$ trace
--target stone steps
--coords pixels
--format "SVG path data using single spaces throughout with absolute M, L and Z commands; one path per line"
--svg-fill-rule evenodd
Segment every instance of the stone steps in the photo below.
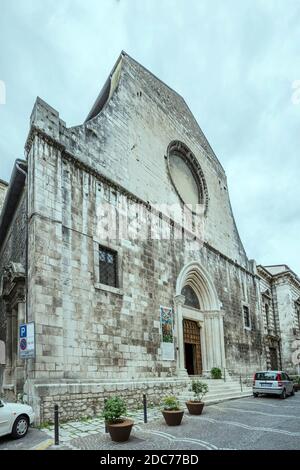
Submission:
M 206 402 L 213 400 L 219 400 L 223 399 L 225 400 L 231 397 L 240 397 L 252 395 L 252 391 L 251 389 L 249 390 L 245 390 L 242 392 L 239 390 L 227 390 L 222 392 L 214 393 L 209 393 L 204 397 L 203 401 Z M 179 398 L 180 400 L 185 401 L 189 400 L 193 398 L 191 394 L 181 394 Z
M 198 379 L 208 385 L 209 390 L 203 400 L 206 405 L 212 404 L 224 401 L 229 400 L 252 396 L 252 388 L 242 385 L 242 392 L 241 387 L 239 380 L 235 380 L 230 377 L 225 381 L 221 379 L 208 379 L 201 377 L 194 377 L 194 379 Z M 181 404 L 183 404 L 188 400 L 192 399 L 193 394 L 188 388 L 182 392 L 178 398 Z

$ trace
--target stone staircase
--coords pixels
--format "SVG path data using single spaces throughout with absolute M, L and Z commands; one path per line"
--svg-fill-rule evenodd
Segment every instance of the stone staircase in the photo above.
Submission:
M 201 376 L 194 376 L 193 379 L 202 381 L 208 385 L 208 392 L 203 399 L 204 403 L 207 405 L 213 404 L 224 401 L 252 396 L 252 388 L 242 383 L 242 391 L 241 386 L 239 379 L 231 378 L 228 374 L 226 380 L 220 379 L 215 379 L 205 378 Z M 183 392 L 179 396 L 179 401 L 183 404 L 188 400 L 193 399 L 193 393 L 188 390 L 188 388 Z M 191 381 L 192 383 L 192 376 Z

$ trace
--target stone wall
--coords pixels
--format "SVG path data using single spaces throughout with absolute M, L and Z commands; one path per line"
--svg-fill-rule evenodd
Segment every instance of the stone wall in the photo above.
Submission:
M 276 278 L 275 284 L 276 288 L 277 304 L 280 326 L 280 330 L 282 349 L 282 365 L 284 369 L 291 373 L 298 373 L 297 365 L 293 363 L 293 352 L 297 349 L 295 346 L 295 341 L 298 340 L 298 344 L 300 343 L 300 339 L 298 323 L 295 313 L 295 302 L 300 296 L 300 289 L 288 276 L 284 275 Z
M 178 204 L 178 195 L 172 184 L 167 168 L 165 156 L 170 142 L 177 140 L 184 142 L 196 157 L 204 173 L 207 185 L 209 201 L 206 223 L 205 239 L 210 245 L 247 268 L 248 261 L 235 224 L 230 203 L 225 172 L 184 100 L 175 92 L 125 54 L 118 67 L 117 85 L 97 115 L 81 125 L 68 129 L 62 124 L 58 127 L 51 124 L 51 130 L 44 119 L 47 114 L 40 103 L 36 123 L 53 136 L 59 134 L 59 139 L 69 153 L 82 162 L 129 191 L 145 202 L 148 201 L 152 204 Z M 58 113 L 54 119 L 58 120 Z
M 4 202 L 8 185 L 7 183 L 1 180 L 0 181 L 0 214 L 1 216 L 1 212 Z
M 37 357 L 35 363 L 35 377 L 41 379 L 76 378 L 84 379 L 142 377 L 167 377 L 175 374 L 176 361 L 161 361 L 159 310 L 159 305 L 172 306 L 177 278 L 182 268 L 191 261 L 199 261 L 213 277 L 225 313 L 224 321 L 226 354 L 229 368 L 239 371 L 241 367 L 251 369 L 261 365 L 261 327 L 258 316 L 256 279 L 254 275 L 207 245 L 191 251 L 188 240 L 146 240 L 142 242 L 131 240 L 102 240 L 97 235 L 97 206 L 103 202 L 114 203 L 125 194 L 78 166 L 75 160 L 62 157 L 58 151 L 37 138 L 35 160 L 35 184 L 39 194 L 30 231 L 35 249 L 31 263 L 30 300 L 36 324 Z M 97 247 L 99 243 L 112 247 L 118 251 L 120 283 L 119 289 L 112 289 L 99 285 L 97 277 Z M 243 327 L 242 302 L 249 304 L 252 325 L 250 332 Z M 126 200 L 129 206 L 135 201 L 127 195 Z M 61 196 L 61 204 L 56 203 Z
M 267 368 L 272 370 L 271 348 L 276 350 L 277 358 L 277 368 L 282 368 L 281 347 L 280 323 L 278 309 L 276 288 L 273 284 L 271 275 L 269 275 L 264 271 L 260 271 L 261 275 L 259 282 L 261 295 L 261 316 L 263 323 L 263 330 L 264 334 L 263 339 L 264 347 L 265 351 Z
M 59 403 L 60 421 L 75 420 L 81 419 L 87 417 L 100 416 L 103 410 L 104 404 L 104 400 L 113 396 L 117 396 L 123 398 L 126 403 L 128 411 L 139 409 L 143 408 L 143 394 L 146 394 L 148 406 L 159 405 L 163 396 L 172 395 L 176 396 L 185 390 L 188 385 L 188 381 L 174 379 L 161 381 L 150 380 L 142 382 L 112 382 L 103 384 L 99 383 L 78 384 L 78 383 L 67 384 L 61 383 L 53 386 L 45 384 L 40 386 L 36 385 L 35 395 L 40 397 L 39 409 L 40 411 L 40 423 L 52 423 L 54 418 L 54 405 Z
M 3 244 L 0 248 L 0 280 L 2 276 L 4 268 L 8 266 L 8 264 L 12 262 L 19 263 L 25 268 L 26 251 L 26 195 L 24 190 L 10 226 L 5 240 Z M 0 340 L 6 341 L 6 316 L 4 303 L 0 295 Z
M 26 193 L 24 191 L 21 197 L 3 244 L 0 248 L 0 281 L 2 278 L 4 270 L 12 262 L 21 264 L 25 270 L 26 248 Z M 7 338 L 7 333 L 8 321 L 7 315 L 12 314 L 7 311 L 7 306 L 0 294 L 0 340 L 5 343 L 5 354 L 9 364 L 17 358 L 18 350 L 17 338 L 15 338 L 14 344 L 11 344 L 11 338 Z M 15 399 L 15 384 L 13 383 L 7 389 L 2 388 L 4 380 L 4 365 L 0 366 L 0 389 L 4 397 L 10 400 Z M 11 349 L 10 358 L 7 357 L 7 351 Z

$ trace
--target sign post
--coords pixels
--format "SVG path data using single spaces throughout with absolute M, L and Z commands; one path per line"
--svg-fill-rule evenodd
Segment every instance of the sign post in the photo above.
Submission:
M 35 357 L 35 326 L 34 321 L 26 324 L 21 324 L 19 327 L 19 359 L 30 359 Z

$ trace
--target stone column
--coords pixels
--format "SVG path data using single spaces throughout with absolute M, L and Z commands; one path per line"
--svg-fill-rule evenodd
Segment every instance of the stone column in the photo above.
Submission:
M 213 366 L 214 360 L 213 349 L 215 346 L 213 342 L 212 320 L 210 312 L 205 312 L 205 325 L 206 345 L 206 360 L 207 370 L 210 371 L 210 370 Z
M 204 372 L 206 372 L 208 370 L 207 361 L 207 352 L 206 339 L 205 322 L 201 322 L 200 336 L 201 340 L 201 347 L 202 363 L 202 367 Z
M 206 359 L 207 369 L 209 370 L 213 367 L 218 367 L 222 368 L 226 367 L 225 354 L 224 342 L 224 338 L 223 319 L 224 313 L 220 311 L 204 311 L 205 325 L 206 353 Z
M 222 368 L 225 368 L 226 370 L 226 357 L 225 353 L 224 334 L 224 327 L 223 320 L 225 312 L 222 310 L 221 309 L 219 316 L 220 335 L 221 356 L 222 364 Z
M 11 313 L 12 312 L 7 309 L 6 310 L 6 319 L 7 323 L 6 338 L 6 362 L 4 372 L 3 385 L 11 382 L 12 359 L 12 317 Z
M 183 317 L 182 308 L 186 299 L 183 295 L 179 294 L 174 297 L 174 302 L 176 314 L 176 325 L 177 347 L 177 370 L 178 376 L 186 376 L 187 374 L 184 361 L 184 349 L 183 326 Z

